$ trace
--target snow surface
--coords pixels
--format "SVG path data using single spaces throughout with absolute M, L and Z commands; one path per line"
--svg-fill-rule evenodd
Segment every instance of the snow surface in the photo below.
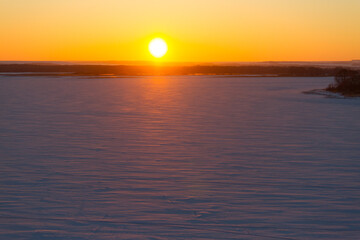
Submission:
M 245 78 L 206 77 L 202 76 L 90 79 L 68 77 L 38 77 L 0 76 L 0 239 L 74 239 L 78 240 L 87 239 L 357 239 L 360 234 L 360 100 L 328 98 L 301 93 L 306 90 L 325 88 L 333 78 Z

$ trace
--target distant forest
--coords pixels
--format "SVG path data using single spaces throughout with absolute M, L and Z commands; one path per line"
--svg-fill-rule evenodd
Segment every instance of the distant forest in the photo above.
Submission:
M 97 76 L 106 75 L 127 76 L 174 75 L 248 75 L 271 76 L 278 76 L 282 77 L 289 76 L 310 77 L 335 76 L 342 68 L 330 67 L 326 68 L 306 66 L 207 66 L 203 65 L 193 66 L 185 66 L 181 67 L 177 66 L 138 66 L 116 65 L 59 65 L 55 64 L 51 65 L 37 64 L 0 64 L 0 73 L 18 73 L 22 75 L 76 75 Z

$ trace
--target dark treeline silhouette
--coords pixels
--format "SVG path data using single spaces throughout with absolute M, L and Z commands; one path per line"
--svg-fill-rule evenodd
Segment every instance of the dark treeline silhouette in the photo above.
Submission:
M 207 66 L 203 65 L 191 66 L 139 66 L 117 65 L 61 65 L 51 64 L 47 65 L 41 64 L 0 64 L 0 72 L 3 73 L 9 72 L 16 73 L 26 73 L 47 75 L 88 75 L 92 76 L 107 75 L 130 76 L 159 75 L 240 75 L 283 76 L 302 76 L 307 77 L 330 76 L 334 76 L 337 71 L 337 68 L 326 68 L 303 66 L 215 66 Z
M 335 76 L 335 83 L 329 85 L 326 89 L 328 91 L 340 93 L 344 95 L 351 96 L 360 96 L 360 72 L 358 71 L 351 70 L 347 69 L 338 69 L 338 70 Z

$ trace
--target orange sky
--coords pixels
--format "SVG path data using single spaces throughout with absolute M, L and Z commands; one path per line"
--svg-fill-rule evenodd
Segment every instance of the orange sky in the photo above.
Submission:
M 84 61 L 129 60 L 153 60 L 147 49 L 147 44 L 154 37 L 162 37 L 168 42 L 169 50 L 163 61 L 206 61 L 306 61 L 345 60 L 360 59 L 360 0 L 354 0 L 150 0 L 133 0 L 129 1 L 115 0 L 0 0 L 0 60 Z

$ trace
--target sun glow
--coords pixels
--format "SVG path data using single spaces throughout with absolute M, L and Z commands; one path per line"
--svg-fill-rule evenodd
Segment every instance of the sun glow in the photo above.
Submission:
M 167 43 L 161 38 L 154 38 L 149 44 L 149 50 L 152 55 L 157 58 L 161 58 L 162 57 L 167 53 L 168 49 Z

